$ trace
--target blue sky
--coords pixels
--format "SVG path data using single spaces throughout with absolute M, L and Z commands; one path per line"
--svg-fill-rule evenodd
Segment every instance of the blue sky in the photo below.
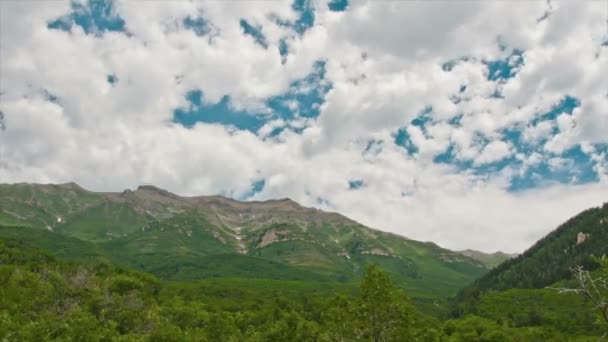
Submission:
M 0 177 L 6 181 L 58 182 L 75 181 L 93 190 L 116 191 L 149 182 L 180 194 L 220 194 L 247 201 L 290 197 L 302 204 L 339 212 L 370 226 L 453 248 L 520 251 L 576 211 L 607 201 L 608 165 L 608 88 L 602 75 L 608 74 L 608 51 L 604 9 L 599 2 L 547 4 L 543 2 L 392 2 L 321 0 L 222 2 L 135 2 L 114 0 L 0 3 L 1 72 L 0 97 Z

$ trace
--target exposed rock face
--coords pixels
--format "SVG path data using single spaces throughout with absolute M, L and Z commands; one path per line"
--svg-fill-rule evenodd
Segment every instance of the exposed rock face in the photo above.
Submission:
M 343 256 L 349 259 L 350 259 L 350 257 L 348 253 L 349 252 L 343 251 L 336 254 L 339 256 Z
M 212 232 L 213 236 L 224 244 L 226 243 L 225 239 L 223 238 L 219 232 L 215 231 Z
M 590 234 L 586 234 L 582 232 L 579 232 L 577 235 L 577 240 L 576 245 L 578 245 L 585 242 L 586 240 L 590 238 Z
M 377 248 L 374 248 L 369 251 L 363 251 L 362 254 L 383 255 L 381 256 L 389 256 L 391 255 L 387 252 L 381 249 Z
M 279 238 L 275 229 L 272 229 L 265 232 L 257 246 L 257 248 L 262 248 L 274 242 L 279 241 Z

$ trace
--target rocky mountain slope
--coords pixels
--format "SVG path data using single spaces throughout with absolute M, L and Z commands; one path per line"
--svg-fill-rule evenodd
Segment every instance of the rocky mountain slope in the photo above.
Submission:
M 65 239 L 70 238 L 69 247 L 79 241 L 93 246 L 109 259 L 149 272 L 166 279 L 194 279 L 212 277 L 252 277 L 286 279 L 312 278 L 345 281 L 357 279 L 366 263 L 375 262 L 393 274 L 398 283 L 418 296 L 448 296 L 487 271 L 485 264 L 463 254 L 441 248 L 431 243 L 424 243 L 366 227 L 339 214 L 304 207 L 289 199 L 273 200 L 261 202 L 242 202 L 217 196 L 182 197 L 149 185 L 117 193 L 90 192 L 73 183 L 56 185 L 36 184 L 4 184 L 0 186 L 0 234 L 27 235 L 33 230 L 46 230 L 45 234 L 37 233 L 51 252 L 69 254 L 54 245 L 66 246 Z M 79 247 L 72 250 L 88 249 Z

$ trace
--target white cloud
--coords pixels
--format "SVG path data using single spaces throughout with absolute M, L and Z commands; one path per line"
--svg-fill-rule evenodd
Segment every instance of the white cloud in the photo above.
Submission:
M 70 12 L 69 2 L 0 2 L 0 110 L 4 113 L 6 130 L 0 132 L 0 181 L 66 182 L 74 180 L 91 189 L 117 191 L 149 182 L 181 194 L 224 194 L 237 197 L 247 194 L 253 181 L 265 178 L 265 189 L 254 198 L 291 197 L 306 204 L 342 212 L 368 225 L 423 240 L 431 240 L 451 248 L 520 251 L 575 212 L 607 200 L 608 165 L 606 152 L 592 146 L 608 142 L 608 89 L 603 75 L 608 74 L 608 48 L 599 46 L 606 33 L 602 2 L 556 3 L 546 20 L 536 22 L 548 10 L 546 2 L 392 2 L 352 1 L 346 13 L 329 12 L 325 1 L 315 1 L 315 25 L 300 36 L 289 27 L 277 24 L 275 18 L 294 21 L 298 15 L 288 1 L 208 2 L 149 2 L 117 1 L 116 8 L 131 35 L 110 31 L 96 38 L 75 26 L 71 33 L 46 28 L 48 22 Z M 189 106 L 183 95 L 193 89 L 202 89 L 206 103 L 215 103 L 227 94 L 236 109 L 263 112 L 266 98 L 284 93 L 292 82 L 309 74 L 317 60 L 326 60 L 326 81 L 332 84 L 318 119 L 274 120 L 255 133 L 200 123 L 189 130 L 172 122 L 174 108 Z M 507 190 L 509 178 L 545 162 L 555 167 L 564 166 L 555 155 L 579 143 L 590 156 L 600 182 L 580 186 L 555 184 L 519 192 Z M 514 156 L 523 163 L 489 176 L 432 161 L 452 144 L 454 158 L 480 166 Z M 523 50 L 523 61 L 514 77 L 499 84 L 488 80 L 486 60 L 509 59 L 513 48 Z M 567 94 L 582 102 L 572 115 L 562 114 L 554 121 L 531 124 L 532 119 L 554 107 Z M 524 153 L 504 136 L 504 129 L 523 126 L 522 139 L 533 145 L 548 139 L 545 145 Z M 201 37 L 183 28 L 184 17 L 204 17 L 213 29 L 212 37 Z M 269 46 L 266 50 L 242 32 L 239 22 L 242 18 L 261 26 Z M 418 152 L 414 157 L 393 143 L 395 130 L 405 127 Z M 423 129 L 409 124 L 424 109 L 431 107 L 431 120 Z M 271 138 L 272 129 L 285 126 L 305 129 L 300 135 L 288 129 Z M 366 186 L 353 191 L 348 189 L 348 179 L 363 179 Z M 442 70 L 443 63 L 467 56 L 449 72 Z M 278 51 L 281 38 L 287 42 L 288 54 L 283 61 Z M 119 79 L 113 86 L 106 81 L 110 73 Z M 363 153 L 371 140 L 378 142 L 367 153 Z M 58 98 L 57 103 L 48 100 L 49 93 Z
M 475 163 L 479 165 L 484 164 L 500 161 L 512 155 L 512 149 L 510 145 L 502 141 L 492 141 L 484 147 L 479 156 L 474 159 Z
M 553 131 L 554 123 L 550 121 L 543 121 L 533 126 L 529 126 L 524 130 L 522 139 L 527 143 L 532 144 L 538 144 L 541 140 L 546 139 L 550 136 Z

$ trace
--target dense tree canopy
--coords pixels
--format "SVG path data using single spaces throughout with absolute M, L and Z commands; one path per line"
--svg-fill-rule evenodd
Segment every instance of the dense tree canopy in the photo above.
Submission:
M 148 274 L 121 268 L 105 261 L 75 262 L 61 261 L 20 241 L 6 239 L 0 241 L 0 339 L 7 341 L 71 340 L 78 341 L 346 341 L 390 342 L 397 341 L 591 341 L 602 333 L 592 323 L 595 318 L 591 305 L 575 295 L 565 296 L 554 292 L 550 294 L 525 291 L 550 291 L 546 290 L 516 290 L 486 295 L 479 306 L 478 316 L 470 315 L 454 320 L 444 321 L 421 313 L 400 288 L 395 286 L 387 273 L 377 265 L 368 265 L 363 278 L 356 288 L 341 284 L 249 279 L 214 280 L 194 282 L 163 282 Z

